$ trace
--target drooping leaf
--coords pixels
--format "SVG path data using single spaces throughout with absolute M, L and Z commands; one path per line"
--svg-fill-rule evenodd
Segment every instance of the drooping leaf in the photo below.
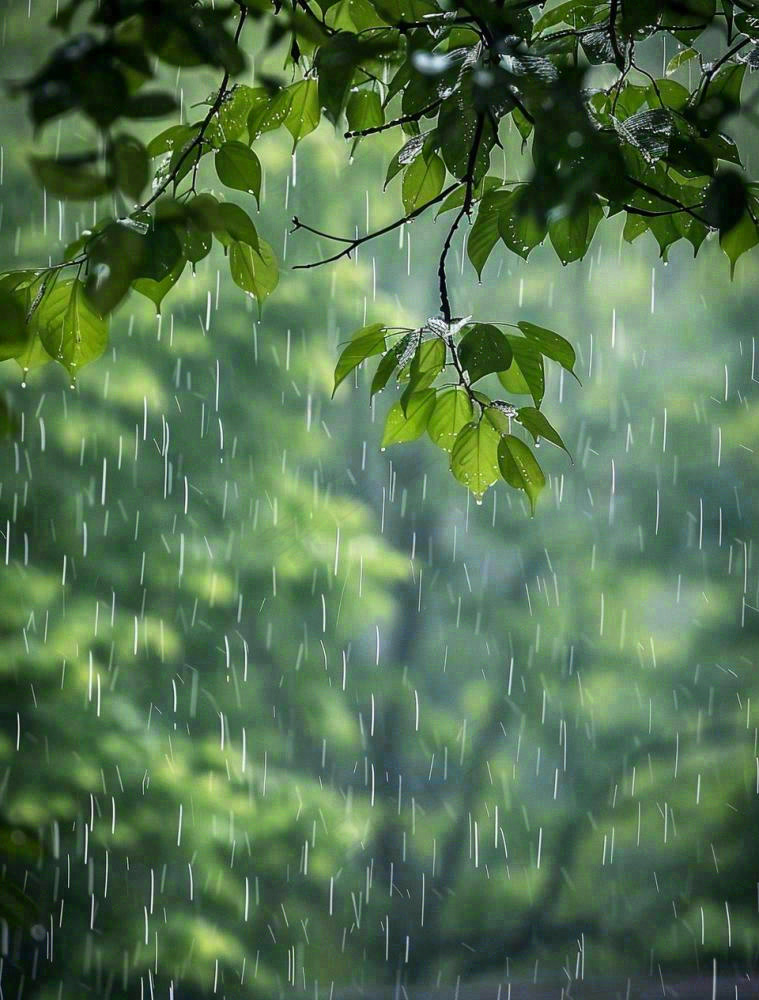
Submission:
M 498 233 L 507 247 L 526 260 L 533 249 L 545 240 L 547 233 L 547 225 L 537 220 L 530 209 L 523 190 L 518 188 L 504 200 L 500 208 L 498 218 Z
M 485 264 L 492 250 L 499 238 L 499 217 L 501 209 L 508 204 L 510 192 L 504 191 L 492 191 L 483 196 L 479 208 L 476 220 L 470 231 L 467 243 L 467 254 L 480 279 Z
M 385 349 L 385 328 L 383 323 L 374 323 L 355 332 L 351 340 L 341 354 L 336 366 L 334 374 L 333 396 L 340 383 L 367 358 L 382 353 Z
M 597 227 L 603 216 L 603 210 L 597 202 L 593 202 L 549 224 L 549 236 L 554 249 L 564 265 L 582 259 L 585 255 L 591 243 Z
M 259 252 L 259 238 L 254 224 L 247 212 L 239 205 L 229 202 L 223 202 L 218 205 L 219 224 L 213 231 L 217 237 L 224 245 L 228 245 L 232 241 L 238 241 L 247 244 Z
M 519 321 L 517 325 L 524 335 L 529 339 L 534 342 L 543 355 L 557 362 L 570 373 L 574 375 L 574 367 L 576 360 L 576 354 L 571 344 L 564 338 L 552 331 L 527 321 Z
M 738 260 L 744 253 L 751 249 L 759 243 L 759 233 L 754 222 L 746 211 L 736 225 L 720 236 L 720 246 L 730 261 L 730 270 L 731 278 L 734 277 L 735 267 Z
M 497 450 L 499 467 L 502 475 L 508 484 L 517 489 L 524 490 L 529 499 L 532 515 L 534 516 L 536 501 L 545 484 L 545 477 L 533 454 L 525 443 L 513 435 L 504 435 L 500 440 Z
M 235 283 L 241 288 L 256 298 L 260 309 L 264 300 L 277 287 L 279 276 L 276 258 L 269 244 L 259 237 L 257 251 L 245 243 L 234 241 L 230 244 L 229 253 L 230 272 Z
M 451 471 L 455 478 L 465 485 L 475 496 L 478 501 L 487 489 L 500 478 L 498 458 L 498 444 L 500 436 L 490 423 L 485 420 L 468 423 L 460 430 L 454 442 L 451 452 Z
M 319 123 L 321 114 L 317 80 L 307 79 L 294 84 L 290 89 L 290 105 L 284 122 L 293 139 L 293 151 L 297 146 L 300 140 L 315 130 Z
M 521 407 L 518 412 L 517 419 L 522 425 L 533 437 L 537 445 L 540 437 L 544 438 L 562 449 L 571 456 L 561 437 L 542 412 L 534 407 Z
M 148 298 L 156 305 L 156 313 L 160 314 L 162 301 L 181 276 L 187 262 L 182 256 L 169 274 L 159 281 L 148 278 L 140 278 L 134 281 L 132 286 L 134 290 Z
M 59 281 L 43 298 L 34 315 L 40 338 L 45 350 L 65 367 L 73 378 L 85 364 L 101 356 L 107 344 L 108 330 L 106 322 L 94 308 L 86 296 L 84 285 L 78 278 L 68 281 Z
M 232 141 L 224 144 L 215 156 L 215 164 L 217 175 L 222 182 L 229 187 L 253 194 L 258 204 L 260 197 L 262 170 L 260 162 L 256 154 L 243 143 L 238 141 Z
M 381 444 L 382 449 L 392 444 L 407 442 L 414 440 L 422 435 L 426 429 L 431 414 L 435 406 L 436 390 L 431 388 L 427 388 L 411 396 L 407 403 L 405 413 L 400 402 L 395 403 L 388 412 Z
M 463 427 L 472 420 L 473 410 L 471 402 L 466 390 L 453 388 L 440 393 L 437 398 L 434 408 L 428 422 L 427 431 L 432 441 L 445 451 L 450 453 L 458 434 Z

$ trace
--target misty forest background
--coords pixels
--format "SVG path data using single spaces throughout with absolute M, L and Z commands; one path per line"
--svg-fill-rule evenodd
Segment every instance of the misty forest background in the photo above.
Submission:
M 563 985 L 603 976 L 662 984 L 687 974 L 742 976 L 756 966 L 759 946 L 758 882 L 759 569 L 754 544 L 759 477 L 756 330 L 758 257 L 741 259 L 733 282 L 716 245 L 693 259 L 681 248 L 665 267 L 650 235 L 628 247 L 617 234 L 595 242 L 585 262 L 563 269 L 549 250 L 538 249 L 528 261 L 495 254 L 479 285 L 457 249 L 456 302 L 482 318 L 511 314 L 561 330 L 577 347 L 582 388 L 551 366 L 545 408 L 576 460 L 545 443 L 538 454 L 550 481 L 531 520 L 523 497 L 501 484 L 475 507 L 429 440 L 379 451 L 387 393 L 369 407 L 365 370 L 329 398 L 337 345 L 366 320 L 418 325 L 437 312 L 432 220 L 415 223 L 336 267 L 284 273 L 262 316 L 232 283 L 223 256 L 212 253 L 168 295 L 157 320 L 152 302 L 135 295 L 117 317 L 106 356 L 82 373 L 74 392 L 60 369 L 31 372 L 25 388 L 14 361 L 1 366 L 4 436 L 0 445 L 0 811 L 2 976 L 4 997 L 270 997 L 390 984 L 534 981 Z M 293 160 L 283 138 L 257 145 L 266 169 L 261 232 L 291 262 L 310 259 L 318 241 L 284 235 L 292 214 L 335 233 L 398 216 L 400 191 L 381 193 L 385 163 L 321 127 Z M 4 101 L 0 118 L 0 253 L 5 267 L 44 263 L 52 240 L 74 238 L 92 219 L 92 207 L 45 201 L 25 165 L 31 146 L 55 148 L 60 126 L 32 138 L 22 104 Z M 16 78 L 40 60 L 49 10 L 14 2 L 0 8 L 3 77 Z M 211 77 L 182 98 L 187 106 L 213 89 Z

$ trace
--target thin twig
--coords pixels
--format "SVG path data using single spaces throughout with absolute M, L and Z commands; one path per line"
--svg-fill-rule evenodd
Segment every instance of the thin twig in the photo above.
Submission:
M 405 115 L 398 118 L 380 125 L 352 131 L 347 131 L 343 134 L 345 139 L 358 138 L 386 131 L 392 128 L 412 122 L 417 122 L 425 115 L 434 110 L 443 102 L 441 98 L 419 111 Z
M 294 265 L 294 269 L 306 269 L 318 267 L 338 260 L 345 256 L 350 257 L 351 253 L 360 246 L 392 231 L 422 214 L 429 208 L 443 200 L 461 185 L 461 181 L 457 181 L 447 187 L 437 196 L 407 215 L 400 218 L 380 229 L 361 237 L 349 240 L 341 237 L 323 234 L 327 238 L 340 242 L 344 242 L 348 245 L 341 251 L 327 258 L 309 263 Z M 304 223 L 296 222 L 292 233 L 302 228 L 309 229 Z

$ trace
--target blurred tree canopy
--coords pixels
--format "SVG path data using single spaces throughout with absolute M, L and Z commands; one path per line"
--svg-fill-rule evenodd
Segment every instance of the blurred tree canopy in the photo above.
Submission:
M 335 248 L 303 268 L 338 260 L 433 209 L 452 216 L 429 280 L 437 282 L 440 314 L 397 329 L 383 319 L 358 329 L 342 353 L 335 372 L 335 387 L 366 359 L 382 356 L 370 389 L 374 394 L 396 376 L 403 390 L 383 429 L 382 447 L 428 434 L 447 454 L 451 472 L 479 498 L 498 479 L 527 494 L 532 508 L 546 481 L 528 441 L 564 442 L 542 411 L 546 357 L 574 374 L 576 354 L 567 338 L 526 320 L 454 317 L 448 285 L 448 256 L 461 222 L 471 222 L 466 251 L 478 276 L 497 243 L 523 258 L 547 238 L 563 264 L 583 259 L 601 222 L 622 214 L 628 242 L 650 230 L 665 257 L 671 246 L 685 240 L 697 251 L 712 232 L 732 264 L 758 241 L 759 196 L 729 129 L 734 120 L 753 121 L 753 96 L 741 96 L 747 71 L 759 64 L 759 5 L 753 0 L 469 0 L 245 0 L 219 5 L 183 0 L 71 0 L 58 7 L 50 23 L 65 36 L 32 73 L 11 85 L 38 130 L 71 117 L 82 125 L 60 137 L 53 155 L 34 155 L 29 166 L 50 198 L 94 202 L 93 222 L 50 263 L 0 274 L 1 354 L 28 369 L 54 359 L 74 378 L 107 348 L 109 315 L 133 289 L 158 307 L 189 264 L 194 268 L 217 240 L 224 248 L 233 282 L 262 305 L 280 281 L 277 256 L 248 213 L 265 195 L 257 143 L 267 131 L 286 130 L 295 149 L 327 117 L 354 146 L 393 129 L 404 136 L 386 171 L 385 186 L 401 174 L 402 212 L 379 229 L 349 236 L 293 218 L 293 232 L 308 231 Z M 211 67 L 219 81 L 197 112 L 168 80 Z M 474 384 L 493 374 L 497 390 Z M 143 123 L 169 118 L 159 133 Z M 527 407 L 499 397 L 529 396 Z M 503 171 L 493 170 L 496 151 L 502 151 Z M 225 200 L 229 192 L 246 194 L 245 202 Z

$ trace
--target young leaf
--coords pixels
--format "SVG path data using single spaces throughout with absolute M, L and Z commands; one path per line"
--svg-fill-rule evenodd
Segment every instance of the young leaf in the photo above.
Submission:
M 490 324 L 474 324 L 464 335 L 458 348 L 461 364 L 468 372 L 472 383 L 489 374 L 508 369 L 512 361 L 513 353 L 507 338 L 498 328 Z
M 83 283 L 78 279 L 65 282 L 59 282 L 43 298 L 34 316 L 42 343 L 46 351 L 63 365 L 73 377 L 84 365 L 100 356 L 107 345 L 108 334 L 106 322 L 96 311 L 86 296 Z
M 464 390 L 453 388 L 440 393 L 428 422 L 427 431 L 432 441 L 445 451 L 450 453 L 459 432 L 472 419 L 473 411 L 472 404 L 468 395 Z
M 517 489 L 525 490 L 529 499 L 532 513 L 534 515 L 536 501 L 545 484 L 545 477 L 540 467 L 528 446 L 517 437 L 510 435 L 506 435 L 501 438 L 497 449 L 498 461 L 501 473 L 508 484 Z
M 383 449 L 389 445 L 411 441 L 421 436 L 425 431 L 431 414 L 435 406 L 436 390 L 429 388 L 412 395 L 407 404 L 405 413 L 400 402 L 395 403 L 389 411 L 387 416 L 381 445 Z
M 221 182 L 229 187 L 251 193 L 259 204 L 262 175 L 262 171 L 260 162 L 256 154 L 244 144 L 238 141 L 232 141 L 224 144 L 215 156 L 215 165 L 217 174 Z
M 457 435 L 451 451 L 451 471 L 455 478 L 464 484 L 475 496 L 478 502 L 489 487 L 500 478 L 498 459 L 498 442 L 501 435 L 485 420 L 467 423 Z
M 333 396 L 340 383 L 367 358 L 382 353 L 385 349 L 385 326 L 381 323 L 375 323 L 358 330 L 342 353 L 337 363 L 334 374 Z

